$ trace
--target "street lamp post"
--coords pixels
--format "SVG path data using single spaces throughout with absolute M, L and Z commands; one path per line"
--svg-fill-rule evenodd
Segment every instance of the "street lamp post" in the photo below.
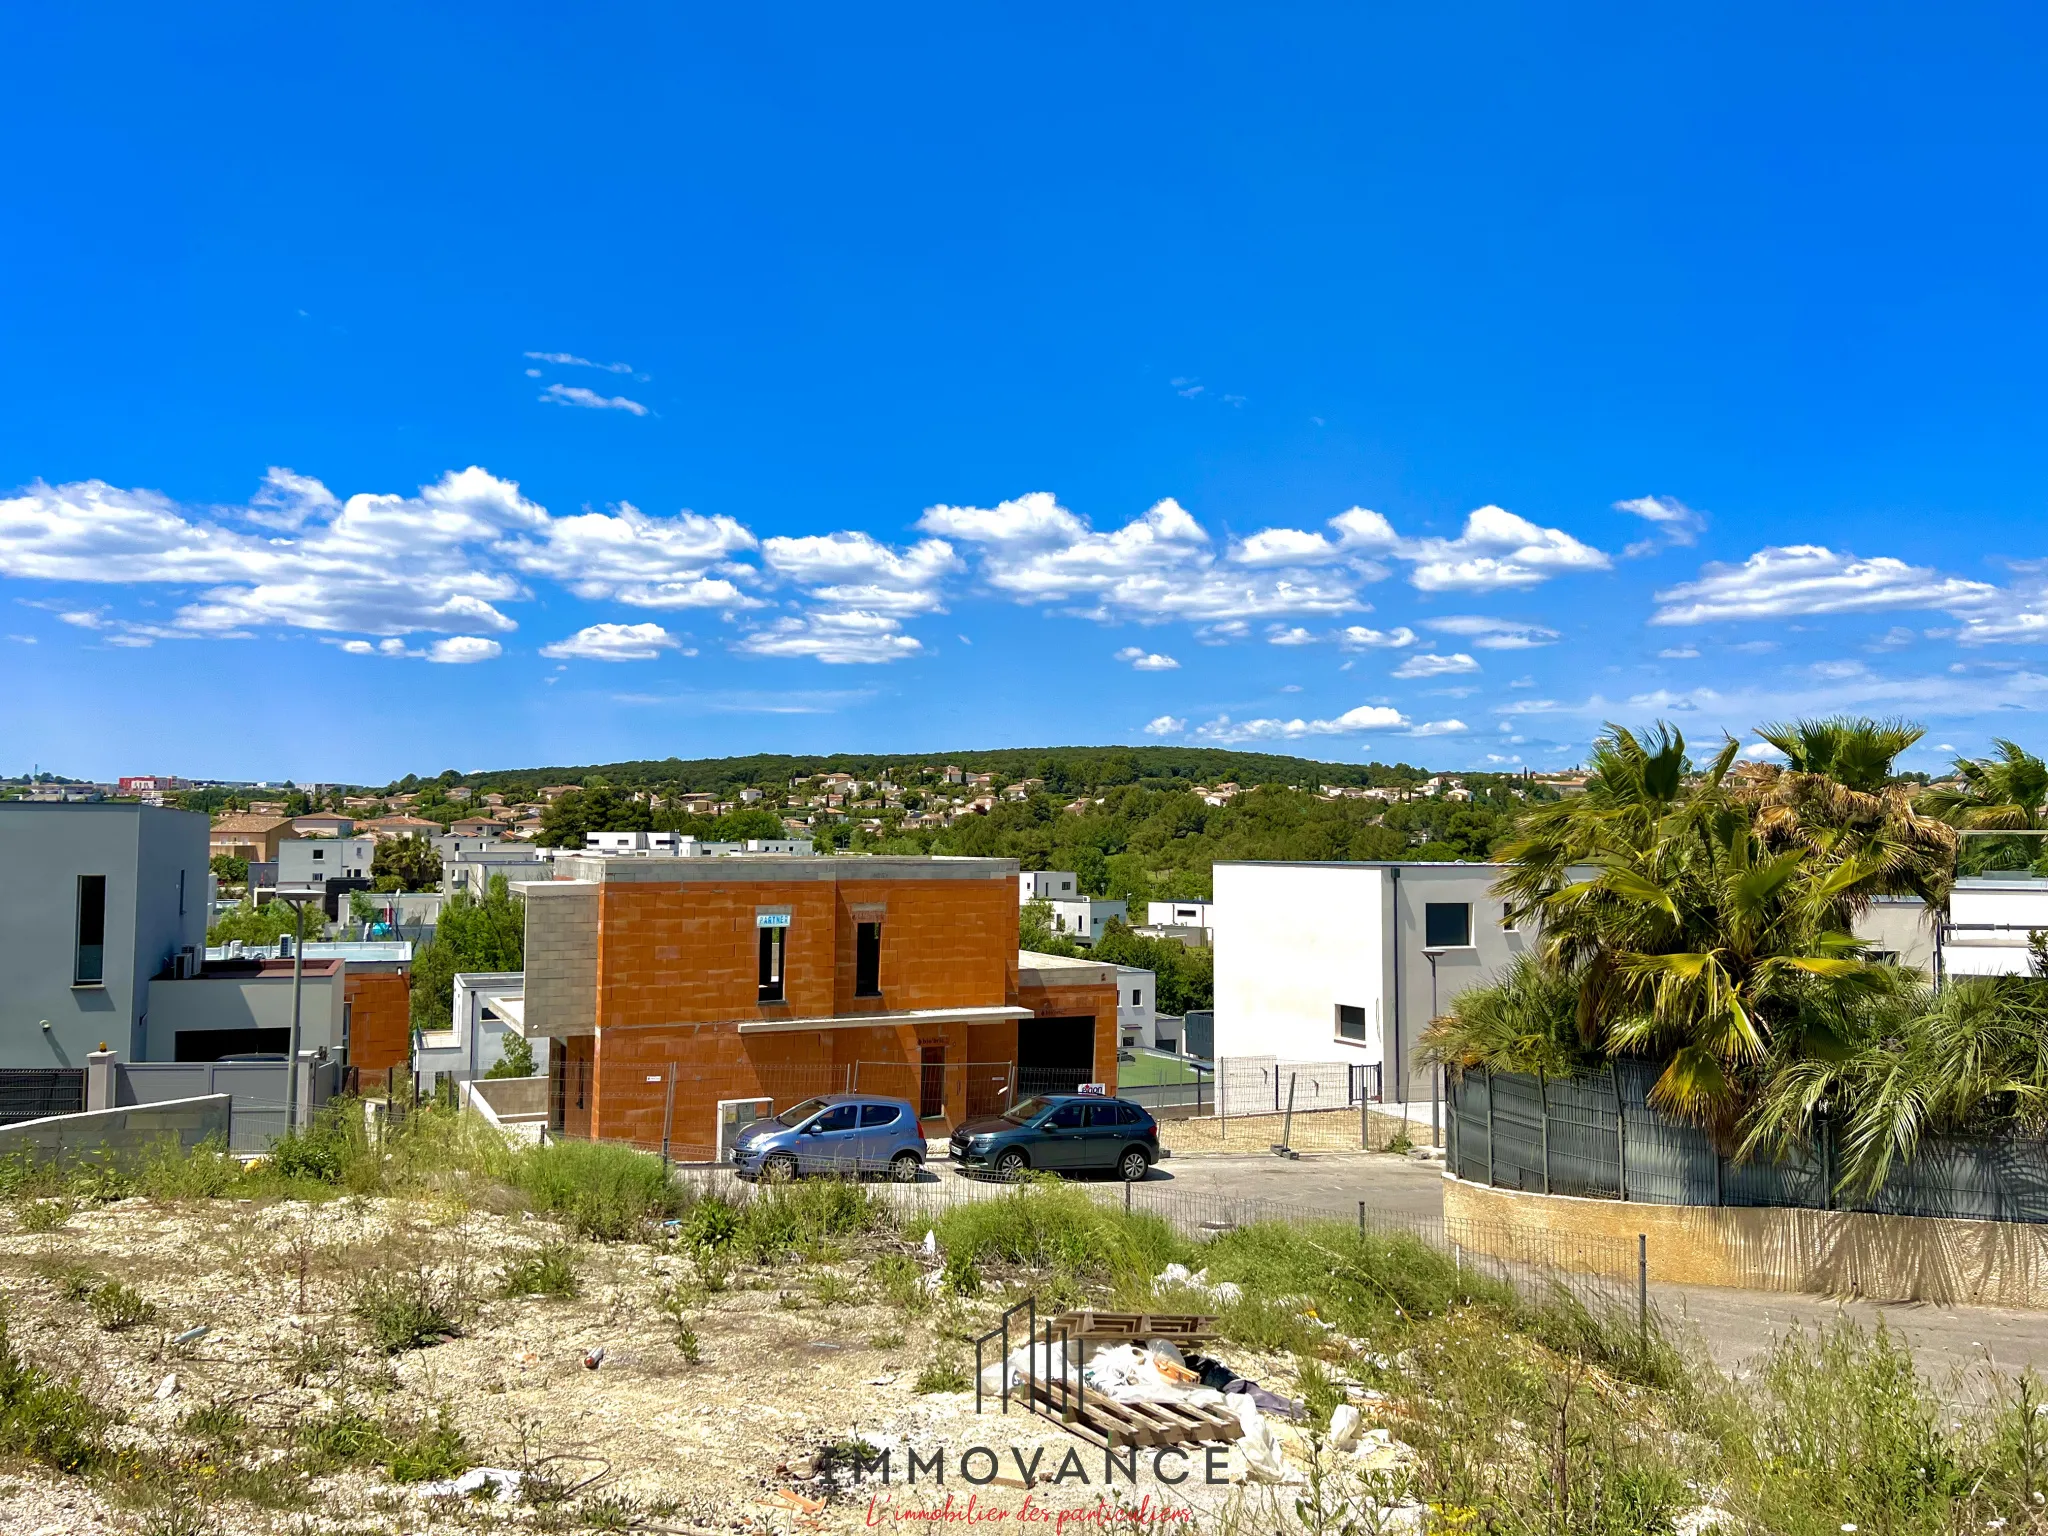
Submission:
M 1433 1063 L 1431 1069 L 1432 1146 L 1440 1145 L 1440 1102 L 1441 1066 Z M 1438 949 L 1426 948 L 1422 952 L 1430 964 L 1431 978 L 1431 1020 L 1433 1024 L 1439 1012 L 1437 963 L 1442 951 Z
M 299 1091 L 299 1060 L 302 1042 L 302 994 L 305 908 L 308 903 L 322 899 L 325 890 L 286 890 L 280 887 L 275 898 L 290 903 L 295 910 L 293 985 L 286 1086 L 286 1129 L 288 1133 L 297 1130 Z

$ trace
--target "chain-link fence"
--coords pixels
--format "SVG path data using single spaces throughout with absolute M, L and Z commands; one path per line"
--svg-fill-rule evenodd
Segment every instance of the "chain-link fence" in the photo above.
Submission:
M 1449 1084 L 1448 1166 L 1460 1179 L 1506 1189 L 1678 1205 L 1846 1210 L 1895 1215 L 2048 1223 L 2048 1145 L 2041 1138 L 1928 1136 L 1911 1159 L 1897 1165 L 1875 1193 L 1846 1199 L 1839 1187 L 1838 1128 L 1824 1118 L 1812 1145 L 1782 1159 L 1735 1160 L 1701 1128 L 1674 1121 L 1647 1102 L 1658 1071 L 1652 1062 L 1620 1061 L 1589 1077 L 1567 1080 L 1475 1069 Z

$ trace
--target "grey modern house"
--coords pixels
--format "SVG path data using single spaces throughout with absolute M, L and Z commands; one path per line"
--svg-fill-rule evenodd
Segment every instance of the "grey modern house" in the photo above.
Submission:
M 152 978 L 194 973 L 203 961 L 207 916 L 209 823 L 204 815 L 128 803 L 48 804 L 0 801 L 0 1028 L 0 1068 L 79 1069 L 103 1042 L 127 1061 L 149 1060 L 148 1013 Z

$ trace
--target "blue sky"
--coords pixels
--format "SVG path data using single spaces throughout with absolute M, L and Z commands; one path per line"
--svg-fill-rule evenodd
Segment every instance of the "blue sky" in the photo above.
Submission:
M 2024 716 L 2048 695 L 2048 538 L 2043 538 L 2042 20 L 2026 8 L 1253 7 L 759 8 L 363 6 L 314 17 L 274 9 L 18 8 L 6 17 L 0 304 L 0 769 L 383 780 L 408 771 L 746 752 L 1161 740 L 1477 767 L 1573 763 L 1603 719 L 1673 718 L 1696 738 L 1806 711 L 1904 713 L 1931 726 L 1918 767 L 2007 734 L 2048 747 Z

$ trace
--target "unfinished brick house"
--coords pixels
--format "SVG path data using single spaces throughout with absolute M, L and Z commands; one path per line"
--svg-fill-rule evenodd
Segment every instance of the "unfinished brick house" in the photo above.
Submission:
M 818 1093 L 857 1090 L 908 1099 L 941 1137 L 960 1119 L 1001 1110 L 1017 1093 L 1116 1081 L 1115 967 L 1052 961 L 1059 974 L 1042 976 L 1032 955 L 1020 977 L 1017 868 L 1015 860 L 900 856 L 837 857 L 761 854 L 657 858 L 592 855 L 557 860 L 555 879 L 518 884 L 526 900 L 524 1034 L 551 1037 L 550 1128 L 568 1135 L 670 1147 L 676 1157 L 707 1160 L 720 1155 L 720 1126 L 733 1127 L 766 1099 L 778 1110 Z

